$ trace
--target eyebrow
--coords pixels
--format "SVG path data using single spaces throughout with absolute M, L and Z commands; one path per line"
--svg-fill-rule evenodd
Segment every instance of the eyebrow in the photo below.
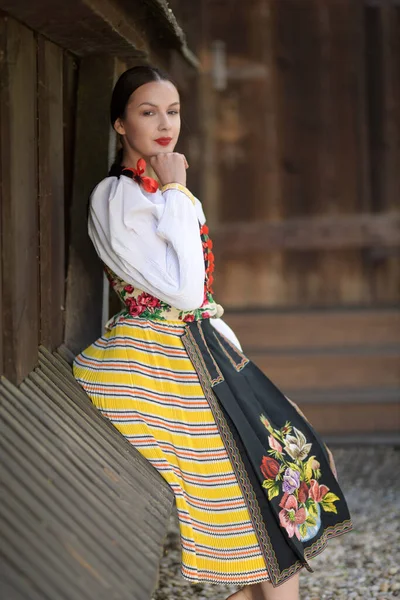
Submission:
M 137 106 L 139 107 L 143 105 L 149 105 L 157 108 L 158 106 L 152 103 L 148 102 L 144 102 Z M 177 102 L 171 103 L 169 106 L 169 107 L 180 104 L 180 103 L 178 100 Z

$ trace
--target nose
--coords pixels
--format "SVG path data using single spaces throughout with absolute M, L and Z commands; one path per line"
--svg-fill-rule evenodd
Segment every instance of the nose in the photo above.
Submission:
M 159 125 L 158 129 L 161 131 L 169 130 L 171 128 L 171 124 L 169 116 L 167 113 L 163 113 L 165 114 L 161 114 Z

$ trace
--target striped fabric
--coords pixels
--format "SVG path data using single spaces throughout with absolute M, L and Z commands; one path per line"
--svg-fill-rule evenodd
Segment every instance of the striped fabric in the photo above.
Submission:
M 183 577 L 193 582 L 205 581 L 210 583 L 246 585 L 268 580 L 268 574 L 243 496 L 196 372 L 180 339 L 185 331 L 185 325 L 176 321 L 159 322 L 151 320 L 121 316 L 114 327 L 76 357 L 73 367 L 75 377 L 85 390 L 94 404 L 160 473 L 174 492 L 179 519 L 182 550 L 181 572 Z

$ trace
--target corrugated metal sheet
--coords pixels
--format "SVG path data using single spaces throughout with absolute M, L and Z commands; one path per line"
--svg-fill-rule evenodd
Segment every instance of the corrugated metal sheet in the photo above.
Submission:
M 157 583 L 158 565 L 173 503 L 173 492 L 158 473 L 95 408 L 73 377 L 69 362 L 72 357 L 65 347 L 53 355 L 40 347 L 40 364 L 18 388 L 2 377 L 0 387 L 1 433 L 0 437 L 2 493 L 0 507 L 1 600 L 50 600 L 67 599 L 76 600 L 149 599 Z

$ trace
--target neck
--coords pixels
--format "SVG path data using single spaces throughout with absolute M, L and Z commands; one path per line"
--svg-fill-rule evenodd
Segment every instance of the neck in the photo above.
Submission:
M 128 149 L 124 149 L 123 156 L 122 164 L 127 168 L 136 168 L 138 160 L 143 157 L 146 162 L 148 162 L 148 158 L 143 156 L 133 149 L 131 148 L 126 148 Z M 147 173 L 147 166 L 146 168 L 146 175 Z

